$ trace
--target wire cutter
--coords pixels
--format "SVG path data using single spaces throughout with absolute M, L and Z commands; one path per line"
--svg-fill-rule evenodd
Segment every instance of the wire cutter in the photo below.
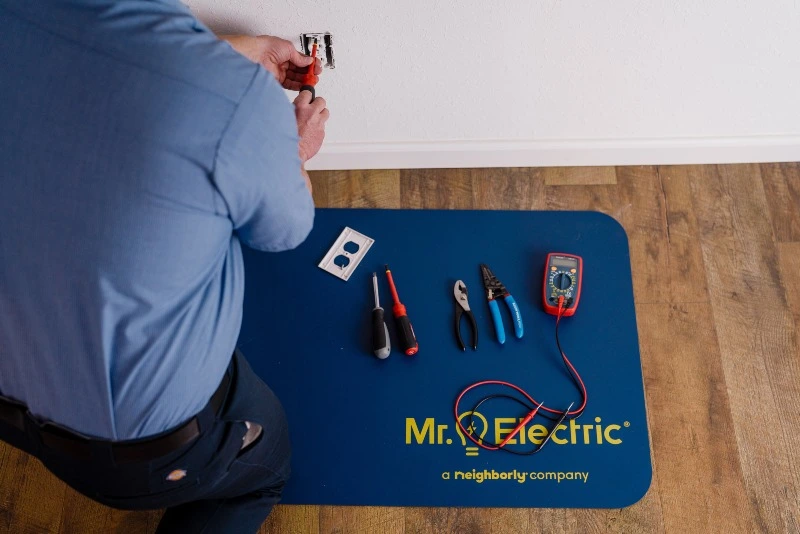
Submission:
M 523 325 L 520 310 L 517 304 L 506 288 L 493 273 L 486 264 L 481 264 L 480 267 L 484 286 L 486 290 L 490 309 L 497 337 L 500 344 L 504 344 L 506 338 L 503 324 L 498 305 L 496 299 L 503 298 L 511 311 L 513 317 L 515 334 L 518 339 L 523 337 Z
M 477 324 L 468 302 L 468 294 L 466 286 L 460 279 L 455 283 L 454 290 L 454 294 L 456 302 L 455 315 L 455 329 L 457 341 L 462 351 L 467 350 L 461 335 L 460 323 L 462 315 L 466 315 L 469 320 L 472 332 L 472 348 L 477 351 L 477 343 L 478 335 Z

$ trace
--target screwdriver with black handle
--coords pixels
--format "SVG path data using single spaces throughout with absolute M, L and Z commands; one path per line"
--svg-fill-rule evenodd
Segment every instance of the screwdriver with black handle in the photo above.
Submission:
M 375 307 L 372 312 L 373 346 L 373 350 L 376 357 L 380 359 L 384 359 L 388 357 L 391 351 L 390 340 L 386 323 L 384 317 L 384 309 L 380 306 L 379 297 L 377 276 L 374 272 L 372 278 L 373 284 Z
M 406 355 L 411 356 L 417 353 L 419 349 L 418 343 L 412 326 L 405 307 L 400 301 L 389 266 L 385 264 L 386 273 L 389 285 L 394 301 L 393 310 L 393 314 L 396 320 L 397 332 L 400 348 Z

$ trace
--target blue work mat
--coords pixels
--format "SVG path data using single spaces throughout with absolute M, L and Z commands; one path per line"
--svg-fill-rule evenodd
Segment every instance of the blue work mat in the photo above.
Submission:
M 319 209 L 312 234 L 296 251 L 274 254 L 245 250 L 246 290 L 240 347 L 256 372 L 281 398 L 288 416 L 293 447 L 293 473 L 282 502 L 292 504 L 424 506 L 557 507 L 617 508 L 635 503 L 647 492 L 652 474 L 627 237 L 622 227 L 609 216 L 592 212 L 443 211 Z M 555 432 L 553 440 L 534 456 L 517 456 L 501 451 L 477 450 L 456 431 L 453 404 L 458 393 L 470 383 L 486 379 L 509 380 L 549 406 L 564 409 L 580 397 L 559 356 L 554 339 L 555 318 L 542 310 L 542 287 L 545 259 L 548 252 L 572 253 L 584 258 L 583 286 L 577 314 L 561 320 L 561 344 L 587 385 L 588 403 L 584 415 Z M 347 283 L 317 266 L 346 225 L 376 240 Z M 516 340 L 508 307 L 500 302 L 507 338 L 502 347 L 497 341 L 478 268 L 485 262 L 516 299 L 524 322 L 524 337 Z M 460 351 L 454 338 L 454 282 L 460 278 L 466 284 L 479 331 L 478 351 Z M 398 351 L 388 286 L 382 265 L 388 263 L 419 340 L 419 354 L 409 357 Z M 497 399 L 482 406 L 475 420 L 477 434 L 497 443 L 497 430 L 506 431 L 528 410 L 507 400 Z M 386 311 L 393 348 L 389 359 L 377 360 L 371 349 L 372 272 L 378 272 L 382 304 Z M 537 416 L 509 447 L 525 451 L 543 430 L 530 431 L 534 424 L 553 425 Z M 471 395 L 459 411 L 470 411 L 480 395 Z M 469 324 L 462 318 L 463 339 L 469 344 Z

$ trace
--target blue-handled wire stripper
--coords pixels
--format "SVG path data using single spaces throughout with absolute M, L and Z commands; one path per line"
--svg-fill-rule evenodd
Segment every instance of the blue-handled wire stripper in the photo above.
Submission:
M 519 307 L 512 296 L 487 265 L 481 263 L 480 267 L 484 286 L 486 290 L 490 309 L 497 337 L 500 344 L 504 344 L 506 337 L 497 299 L 501 298 L 504 299 L 512 314 L 514 326 L 515 336 L 519 339 L 523 337 L 524 330 L 520 311 Z

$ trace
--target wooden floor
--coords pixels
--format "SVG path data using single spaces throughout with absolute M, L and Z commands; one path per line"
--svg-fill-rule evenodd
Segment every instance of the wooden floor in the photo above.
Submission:
M 641 502 L 622 510 L 468 509 L 278 506 L 261 531 L 280 533 L 350 533 L 688 532 L 800 532 L 800 165 L 796 164 L 762 165 L 322 172 L 313 174 L 315 200 L 320 207 L 433 208 L 535 210 L 599 210 L 616 218 L 628 231 L 634 268 L 633 275 L 654 471 L 652 486 Z M 161 513 L 133 513 L 113 511 L 83 498 L 45 471 L 39 462 L 6 446 L 0 446 L 0 532 L 153 532 Z

